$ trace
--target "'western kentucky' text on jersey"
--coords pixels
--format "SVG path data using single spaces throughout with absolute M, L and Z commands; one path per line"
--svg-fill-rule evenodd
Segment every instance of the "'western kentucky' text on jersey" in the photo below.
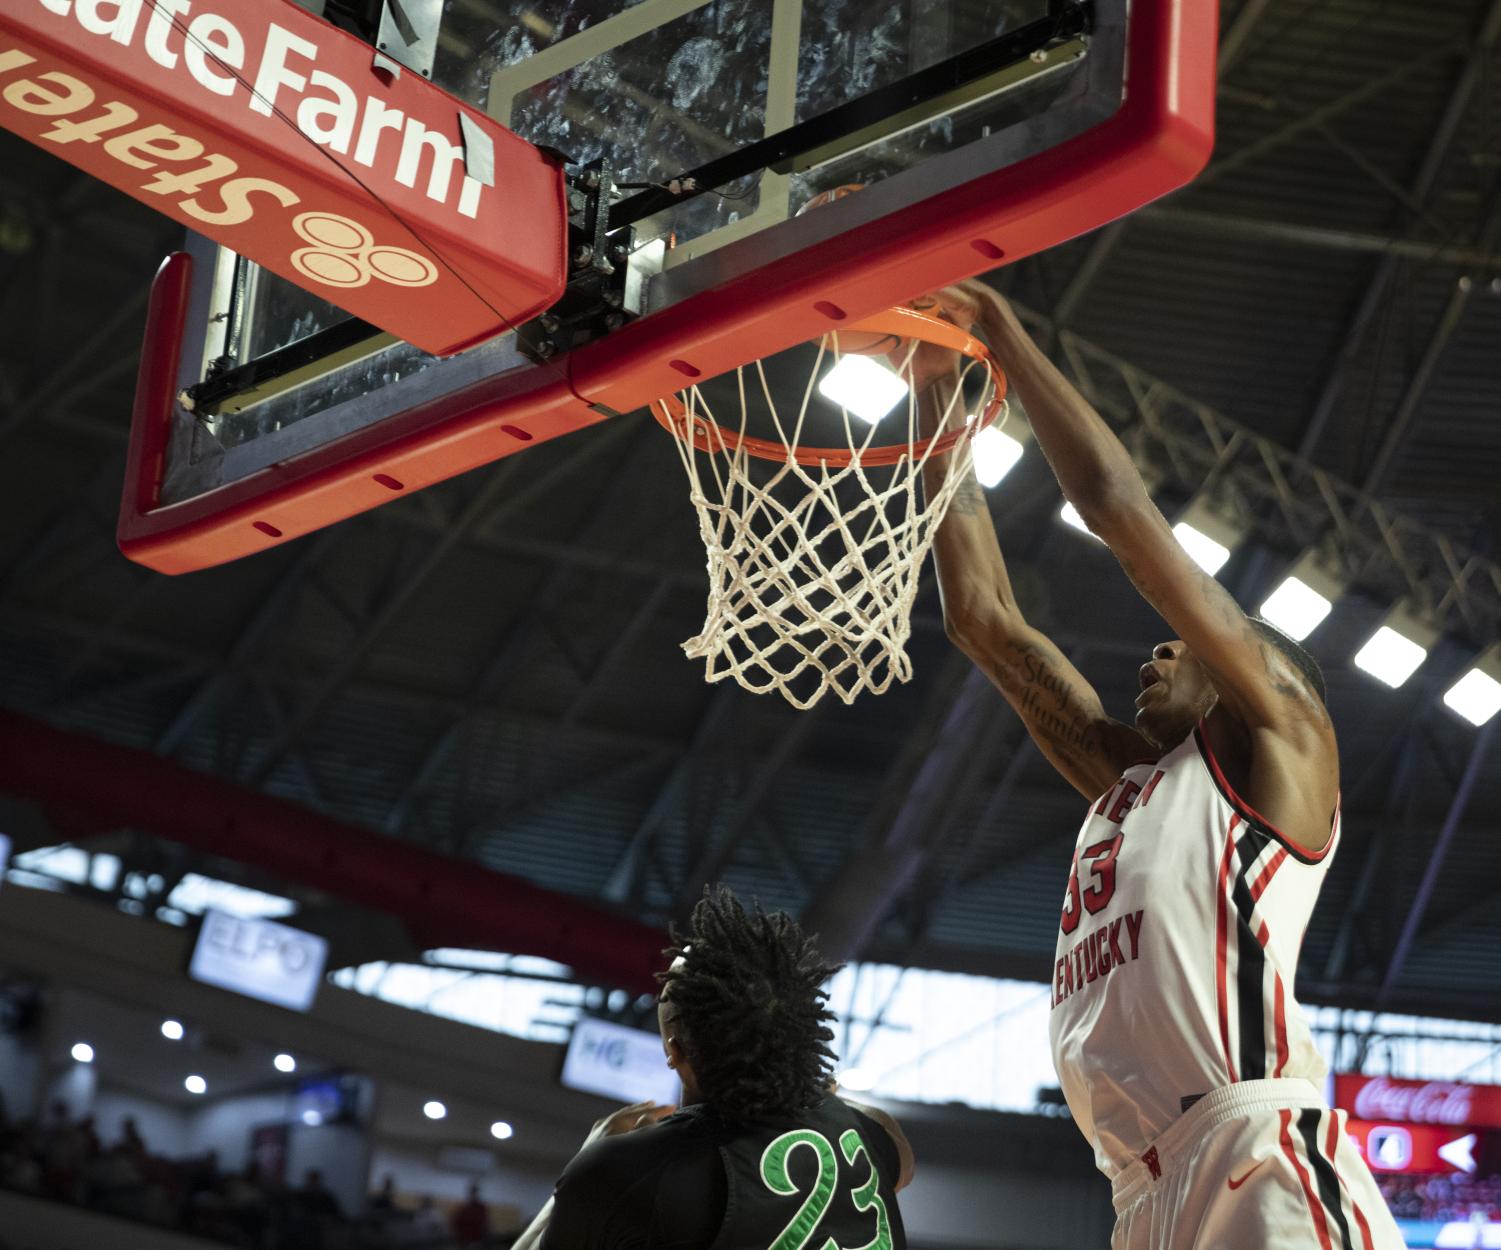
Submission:
M 1053 976 L 1050 1034 L 1055 1063 L 1071 1113 L 1095 1148 L 1097 1165 L 1110 1176 L 1139 1157 L 1196 1097 L 1221 1086 L 1247 1080 L 1296 1076 L 1321 1084 L 1326 1069 L 1291 992 L 1301 941 L 1338 838 L 1338 813 L 1330 841 L 1318 857 L 1298 850 L 1233 792 L 1215 760 L 1202 726 L 1160 760 L 1133 765 L 1091 808 L 1079 833 L 1063 908 Z

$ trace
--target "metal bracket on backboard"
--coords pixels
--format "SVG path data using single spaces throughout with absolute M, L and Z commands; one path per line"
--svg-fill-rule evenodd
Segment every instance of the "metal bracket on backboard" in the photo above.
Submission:
M 425 78 L 431 78 L 443 10 L 443 0 L 384 0 L 376 42 L 378 51 Z
M 495 165 L 494 142 L 490 134 L 480 127 L 465 112 L 459 111 L 458 117 L 462 139 L 466 172 L 469 178 L 486 187 L 493 187 L 495 183 Z
M 609 231 L 609 214 L 616 187 L 612 166 L 601 159 L 568 174 L 569 240 L 569 275 L 565 295 L 552 308 L 517 331 L 517 346 L 531 358 L 544 361 L 580 346 L 618 328 L 640 311 L 638 285 L 630 282 L 630 255 L 634 231 L 628 228 Z

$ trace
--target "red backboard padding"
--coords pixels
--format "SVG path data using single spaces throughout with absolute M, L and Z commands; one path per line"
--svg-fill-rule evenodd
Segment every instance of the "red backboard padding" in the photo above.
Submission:
M 451 354 L 521 323 L 557 301 L 566 272 L 566 207 L 562 171 L 536 148 L 414 73 L 378 67 L 372 48 L 286 0 L 176 0 L 160 5 L 127 0 L 6 0 L 0 7 L 0 125 L 368 322 L 436 354 Z M 468 176 L 466 156 L 493 162 L 493 186 Z

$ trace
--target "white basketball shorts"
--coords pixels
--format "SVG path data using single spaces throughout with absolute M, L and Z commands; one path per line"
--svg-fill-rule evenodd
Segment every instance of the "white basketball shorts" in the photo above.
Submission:
M 1363 1160 L 1344 1132 L 1345 1113 L 1330 1111 L 1310 1081 L 1285 1079 L 1248 1081 L 1217 1089 L 1200 1098 L 1112 1183 L 1116 1220 L 1111 1250 L 1403 1250 L 1404 1242 Z

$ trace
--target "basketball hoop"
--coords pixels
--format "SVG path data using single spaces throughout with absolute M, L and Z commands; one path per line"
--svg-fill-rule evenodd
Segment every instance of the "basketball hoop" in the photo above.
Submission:
M 689 658 L 704 659 L 709 683 L 731 678 L 753 693 L 776 691 L 804 710 L 831 691 L 848 705 L 863 689 L 878 694 L 912 676 L 905 648 L 921 565 L 954 494 L 972 464 L 972 439 L 1006 415 L 1005 378 L 984 344 L 946 319 L 899 306 L 824 336 L 795 418 L 783 419 L 760 360 L 736 370 L 739 418 L 722 422 L 711 410 L 700 384 L 652 404 L 653 415 L 676 439 L 706 550 L 710 586 L 704 628 L 682 645 Z M 907 386 L 904 436 L 877 445 L 878 422 L 858 433 L 847 407 L 838 405 L 843 445 L 807 446 L 803 439 L 817 382 L 829 360 L 840 361 L 839 336 L 892 334 L 906 345 L 890 360 L 894 372 Z M 920 436 L 914 368 L 918 340 L 960 352 L 964 365 L 925 438 Z M 772 428 L 768 436 L 749 434 L 750 395 L 763 396 Z M 939 488 L 920 493 L 918 483 L 932 457 L 948 454 Z M 889 430 L 900 418 L 894 412 L 884 420 Z

